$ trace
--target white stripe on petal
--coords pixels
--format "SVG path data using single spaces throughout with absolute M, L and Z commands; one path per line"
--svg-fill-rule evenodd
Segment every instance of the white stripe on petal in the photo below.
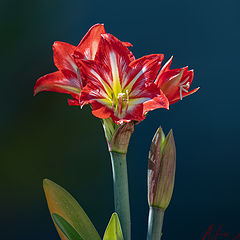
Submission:
M 127 88 L 131 91 L 132 88 L 136 81 L 145 73 L 146 69 L 144 66 L 141 70 L 132 80 L 126 87 Z M 124 87 L 125 89 L 125 86 Z
M 109 97 L 111 97 L 111 94 L 112 90 L 111 89 L 105 81 L 101 78 L 97 72 L 92 69 L 91 68 L 91 73 L 97 78 L 104 88 L 107 94 L 104 96 Z
M 120 81 L 118 68 L 116 56 L 114 52 L 110 52 L 110 62 L 112 71 L 113 83 L 113 91 L 115 95 L 115 97 L 117 97 L 118 93 L 122 91 L 121 86 Z

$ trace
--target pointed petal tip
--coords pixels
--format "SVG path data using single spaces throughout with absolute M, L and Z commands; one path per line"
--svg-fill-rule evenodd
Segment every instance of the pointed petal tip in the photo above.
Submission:
M 54 41 L 52 45 L 52 46 L 53 51 L 58 43 L 57 41 Z
M 165 135 L 163 130 L 161 126 L 158 127 L 160 128 L 158 128 L 154 137 L 154 139 L 157 138 L 157 134 L 159 137 L 159 134 L 161 138 L 165 138 Z
M 161 126 L 159 126 L 159 129 L 158 127 L 157 132 L 163 132 L 163 130 Z
M 161 126 L 160 125 L 153 137 L 152 142 L 153 149 L 151 150 L 151 149 L 149 150 L 155 152 L 154 151 L 156 150 L 155 147 L 160 145 L 164 140 L 165 139 L 165 135 Z
M 187 93 L 190 93 L 187 95 L 190 95 L 197 92 L 200 88 L 201 87 L 198 87 L 194 89 Z
M 122 42 L 122 44 L 126 47 L 133 47 L 133 45 L 131 43 L 127 42 Z
M 173 138 L 173 130 L 171 128 L 167 136 L 167 137 L 172 138 Z
M 97 23 L 93 25 L 89 30 L 91 30 L 95 28 L 102 27 L 105 31 L 104 23 Z
M 164 54 L 159 54 L 160 60 L 160 62 L 162 62 L 164 58 Z
M 173 133 L 172 129 L 171 129 L 166 137 L 166 144 L 170 144 L 169 145 L 171 148 L 172 149 L 175 151 L 175 142 Z
M 53 46 L 52 44 L 53 47 L 57 45 L 58 43 L 59 45 L 59 41 L 54 41 Z
M 168 98 L 164 95 L 167 100 L 166 104 L 165 109 L 169 110 L 170 103 L 169 102 Z
M 201 87 L 198 87 L 194 89 L 187 93 L 189 93 L 189 95 L 194 93 L 198 91 L 200 88 Z
M 172 63 L 173 57 L 173 55 L 172 55 L 167 62 L 170 63 Z
M 53 51 L 55 49 L 61 45 L 66 45 L 67 44 L 68 46 L 68 43 L 63 42 L 59 41 L 54 41 L 54 43 L 52 45 Z M 69 45 L 70 45 L 71 44 L 69 44 Z
M 92 27 L 97 26 L 104 26 L 104 23 L 97 23 L 92 26 Z
M 36 83 L 33 90 L 33 96 L 36 96 L 41 90 L 40 91 L 39 86 L 35 86 L 38 84 Z

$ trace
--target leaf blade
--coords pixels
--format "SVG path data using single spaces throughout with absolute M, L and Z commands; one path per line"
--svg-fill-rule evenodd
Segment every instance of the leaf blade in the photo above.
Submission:
M 99 235 L 94 226 L 84 211 L 75 199 L 64 189 L 60 186 L 48 179 L 44 179 L 43 186 L 51 216 L 54 213 L 59 215 L 63 217 L 68 223 L 72 225 L 82 238 L 86 240 L 90 239 L 93 240 L 101 240 Z M 62 232 L 56 224 L 55 225 L 60 237 L 63 240 L 69 240 Z
M 117 213 L 113 213 L 107 227 L 105 231 L 103 240 L 124 240 L 123 237 L 122 230 L 121 228 L 119 219 Z

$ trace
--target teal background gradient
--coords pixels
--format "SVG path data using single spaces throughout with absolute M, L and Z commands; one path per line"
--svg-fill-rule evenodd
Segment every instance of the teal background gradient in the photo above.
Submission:
M 133 239 L 145 239 L 146 234 L 148 209 L 147 200 L 147 159 L 151 140 L 157 128 L 161 125 L 166 133 L 173 128 L 177 150 L 177 163 L 176 182 L 172 201 L 166 213 L 163 229 L 163 239 L 201 240 L 211 224 L 224 224 L 222 230 L 231 234 L 231 239 L 240 232 L 239 216 L 240 212 L 240 167 L 239 146 L 240 122 L 239 99 L 240 79 L 239 75 L 240 35 L 240 0 L 212 0 L 192 1 L 188 0 L 110 1 L 62 1 L 33 0 L 13 1 L 1 0 L 0 5 L 1 47 L 0 60 L 1 78 L 0 149 L 0 227 L 1 239 L 21 240 L 59 239 L 50 217 L 42 188 L 42 180 L 47 177 L 67 189 L 80 203 L 94 223 L 101 236 L 113 210 L 114 212 L 111 166 L 103 131 L 99 119 L 93 117 L 89 108 L 69 107 L 67 103 L 68 95 L 43 92 L 33 98 L 33 88 L 37 79 L 43 75 L 56 71 L 52 56 L 52 45 L 54 41 L 62 41 L 77 45 L 89 28 L 96 23 L 104 23 L 107 31 L 115 35 L 123 41 L 130 41 L 133 45 L 132 50 L 136 57 L 154 53 L 165 53 L 164 63 L 173 55 L 173 69 L 187 65 L 195 70 L 195 77 L 191 89 L 200 86 L 200 91 L 171 106 L 169 111 L 160 109 L 151 112 L 143 122 L 136 126 L 129 148 L 128 159 Z

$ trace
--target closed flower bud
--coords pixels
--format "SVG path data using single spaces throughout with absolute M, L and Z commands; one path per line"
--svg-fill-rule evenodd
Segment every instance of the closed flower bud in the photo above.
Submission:
M 159 128 L 153 138 L 149 154 L 148 167 L 148 196 L 149 206 L 161 208 L 161 209 L 165 210 L 168 206 L 172 196 L 174 184 L 176 164 L 176 152 L 174 139 L 172 129 L 168 134 L 166 138 L 161 128 Z

